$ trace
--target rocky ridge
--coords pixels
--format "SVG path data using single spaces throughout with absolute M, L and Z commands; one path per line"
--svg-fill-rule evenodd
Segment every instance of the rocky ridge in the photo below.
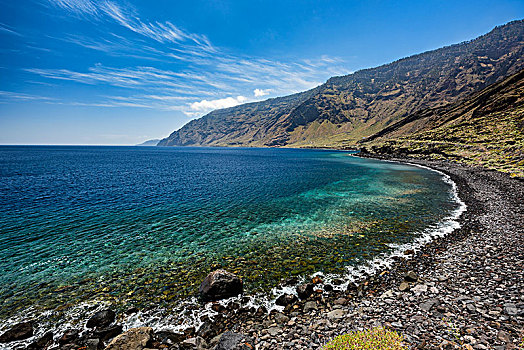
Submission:
M 296 94 L 214 111 L 198 119 L 192 121 L 159 142 L 159 146 L 252 146 L 333 147 L 355 147 L 356 142 L 379 131 L 392 124 L 422 110 L 442 106 L 456 101 L 521 70 L 524 66 L 524 21 L 520 20 L 498 27 L 477 39 L 412 56 L 379 67 L 361 70 L 349 75 L 331 78 L 325 83 L 311 90 Z
M 425 110 L 408 117 L 359 142 L 362 152 L 374 154 L 399 155 L 404 157 L 444 159 L 471 165 L 482 165 L 488 168 L 509 173 L 515 176 L 524 177 L 524 69 L 516 74 L 509 77 L 455 103 L 443 107 Z

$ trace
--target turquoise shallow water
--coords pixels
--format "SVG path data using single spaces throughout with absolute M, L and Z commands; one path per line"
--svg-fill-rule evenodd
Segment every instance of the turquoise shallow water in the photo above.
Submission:
M 422 168 L 349 156 L 346 152 L 315 150 L 269 149 L 96 147 L 40 147 L 0 146 L 0 298 L 3 302 L 2 317 L 10 316 L 27 308 L 56 309 L 95 299 L 125 305 L 164 305 L 194 294 L 202 277 L 214 268 L 222 267 L 242 275 L 249 291 L 265 291 L 289 276 L 307 276 L 315 272 L 344 273 L 347 266 L 354 266 L 390 250 L 391 245 L 412 242 L 426 229 L 437 225 L 459 206 L 451 197 L 450 185 L 442 181 L 442 175 Z

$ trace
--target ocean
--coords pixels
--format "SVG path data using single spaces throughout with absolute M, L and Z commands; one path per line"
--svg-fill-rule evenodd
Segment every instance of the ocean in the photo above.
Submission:
M 107 304 L 117 308 L 161 309 L 169 310 L 194 297 L 204 276 L 215 268 L 224 268 L 241 276 L 248 294 L 269 295 L 282 280 L 291 277 L 306 278 L 320 272 L 325 278 L 347 280 L 372 264 L 379 265 L 392 254 L 446 232 L 461 207 L 450 181 L 443 174 L 416 166 L 354 157 L 350 152 L 322 150 L 234 148 L 34 146 L 1 146 L 0 151 L 0 319 L 8 322 L 25 317 L 62 317 L 79 306 Z

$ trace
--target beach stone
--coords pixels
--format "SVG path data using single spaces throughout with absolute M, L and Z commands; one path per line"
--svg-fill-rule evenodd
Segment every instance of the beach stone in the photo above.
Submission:
M 62 345 L 71 344 L 78 340 L 79 336 L 79 332 L 78 330 L 68 329 L 70 330 L 66 330 L 62 336 L 58 341 L 59 344 Z
M 112 340 L 107 346 L 104 350 L 141 350 L 146 349 L 147 343 L 151 340 L 153 332 L 152 328 L 148 327 L 141 327 L 139 328 L 133 328 L 121 334 Z
M 277 327 L 272 327 L 267 330 L 268 334 L 274 337 L 278 335 L 282 331 L 281 328 Z
M 414 271 L 410 271 L 406 273 L 404 277 L 405 281 L 412 282 L 416 282 L 418 280 L 418 276 Z
M 138 308 L 133 306 L 134 307 L 129 307 L 125 312 L 126 315 L 131 315 L 136 313 L 140 310 Z
M 337 298 L 334 302 L 335 305 L 343 305 L 347 303 L 347 299 L 345 298 Z
M 156 340 L 163 344 L 167 344 L 169 345 L 173 344 L 178 343 L 184 340 L 185 336 L 185 334 L 181 333 L 177 333 L 169 331 L 157 331 L 159 332 L 155 332 L 154 337 Z M 204 336 L 205 332 L 204 331 L 199 329 L 199 334 L 200 336 Z M 206 328 L 207 322 L 200 328 Z
M 344 317 L 346 313 L 344 310 L 340 309 L 335 309 L 337 310 L 330 311 L 327 315 L 328 319 L 332 320 L 336 320 L 340 319 Z
M 214 301 L 231 297 L 241 294 L 243 291 L 243 282 L 238 276 L 225 270 L 219 269 L 208 274 L 201 284 L 199 290 L 200 298 L 204 301 Z
M 0 343 L 6 343 L 19 340 L 23 340 L 29 338 L 33 335 L 33 326 L 32 322 L 23 322 L 16 324 L 7 331 L 0 336 Z
M 313 294 L 313 291 L 314 285 L 310 283 L 306 283 L 308 284 L 304 284 L 297 286 L 296 290 L 299 298 L 302 299 L 306 299 Z
M 315 284 L 319 284 L 323 283 L 323 281 L 321 277 L 320 276 L 316 276 L 312 278 L 312 283 Z
M 298 301 L 297 297 L 295 295 L 287 294 L 283 294 L 276 299 L 275 304 L 279 306 L 286 306 L 294 303 Z
M 253 340 L 249 337 L 242 334 L 228 331 L 222 334 L 219 339 L 217 344 L 213 350 L 251 350 L 255 349 L 255 344 Z
M 85 345 L 85 349 L 88 350 L 97 350 L 101 348 L 101 343 L 100 339 L 96 338 L 94 338 L 86 340 Z
M 304 304 L 304 313 L 309 313 L 310 311 L 317 310 L 317 305 L 316 301 L 309 301 Z
M 123 328 L 122 325 L 115 325 L 113 326 L 101 329 L 97 329 L 93 334 L 95 338 L 99 338 L 102 341 L 106 341 L 115 337 L 123 332 Z
M 36 350 L 47 349 L 47 347 L 53 343 L 53 333 L 54 332 L 50 331 L 43 336 L 36 341 L 28 345 L 29 346 L 25 349 L 28 350 Z
M 390 298 L 394 297 L 393 291 L 391 290 L 387 290 L 387 291 L 383 293 L 383 294 L 379 297 L 383 299 Z
M 507 315 L 513 316 L 518 314 L 518 310 L 515 304 L 511 303 L 507 303 L 505 304 L 504 305 L 504 310 Z
M 401 292 L 408 291 L 410 288 L 409 283 L 405 282 L 402 282 L 399 287 L 399 289 Z
M 427 289 L 427 285 L 419 284 L 412 288 L 411 291 L 412 292 L 416 294 L 421 294 L 427 292 L 428 288 Z
M 421 304 L 420 303 L 420 308 L 424 311 L 428 312 L 434 306 L 439 304 L 439 300 L 437 299 L 431 299 L 427 301 Z
M 276 313 L 274 317 L 275 321 L 279 324 L 283 324 L 288 322 L 290 318 L 282 313 Z
M 197 336 L 198 337 L 190 338 L 185 340 L 179 344 L 179 348 L 182 350 L 204 350 L 208 348 L 208 345 L 205 340 L 201 337 Z
M 206 319 L 208 320 L 204 321 L 202 325 L 201 325 L 196 333 L 199 336 L 205 339 L 209 339 L 217 335 L 216 323 L 211 321 L 212 320 Z
M 108 309 L 97 312 L 87 321 L 86 327 L 89 328 L 102 327 L 106 327 L 110 325 L 115 319 L 116 315 L 115 312 L 109 309 Z

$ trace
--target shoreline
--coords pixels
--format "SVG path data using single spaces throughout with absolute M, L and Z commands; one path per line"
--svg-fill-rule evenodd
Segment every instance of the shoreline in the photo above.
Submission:
M 426 282 L 425 274 L 435 268 L 437 254 L 453 254 L 452 246 L 460 244 L 483 230 L 483 224 L 478 222 L 478 217 L 486 214 L 485 205 L 477 198 L 475 189 L 471 186 L 475 179 L 466 177 L 467 172 L 487 175 L 511 184 L 517 184 L 517 199 L 524 194 L 522 182 L 503 174 L 483 169 L 468 168 L 451 163 L 387 157 L 383 159 L 427 167 L 445 174 L 451 178 L 456 185 L 461 199 L 467 204 L 467 211 L 463 212 L 459 219 L 461 227 L 442 237 L 436 238 L 412 254 L 412 259 L 396 258 L 393 266 L 359 281 L 358 285 L 350 285 L 347 290 L 341 291 L 330 288 L 321 283 L 315 287 L 324 289 L 323 293 L 314 293 L 311 297 L 296 302 L 269 313 L 261 308 L 256 309 L 243 297 L 232 299 L 228 307 L 221 303 L 214 303 L 206 305 L 216 312 L 213 316 L 203 320 L 200 329 L 188 329 L 185 334 L 173 334 L 169 342 L 173 343 L 169 348 L 177 349 L 176 344 L 192 339 L 203 339 L 207 346 L 200 349 L 212 349 L 217 340 L 216 336 L 228 330 L 241 333 L 252 338 L 258 349 L 312 349 L 321 348 L 324 343 L 335 335 L 369 324 L 369 319 L 373 319 L 374 323 L 394 329 L 403 334 L 411 345 L 422 345 L 428 348 L 441 345 L 443 341 L 453 342 L 453 334 L 448 341 L 441 334 L 437 345 L 431 339 L 420 341 L 421 337 L 406 331 L 406 327 L 392 319 L 387 313 L 378 317 L 372 317 L 367 313 L 373 304 L 389 300 L 412 298 L 412 292 L 398 292 L 398 286 L 404 282 L 404 275 L 409 271 L 414 271 L 418 277 L 416 282 L 411 282 L 411 289 L 422 290 L 417 296 L 433 293 L 435 287 Z M 483 342 L 488 345 L 502 343 L 499 332 Z M 519 322 L 523 320 L 523 305 L 515 305 L 517 314 L 513 315 Z M 433 305 L 429 308 L 445 316 L 437 306 Z M 523 249 L 521 231 L 517 246 Z M 523 331 L 507 325 L 514 333 Z M 157 346 L 163 342 L 157 337 L 155 341 Z M 483 349 L 478 342 L 475 348 Z M 426 292 L 422 286 L 416 289 L 417 285 L 426 286 Z M 468 336 L 474 338 L 474 336 L 465 334 L 460 337 Z M 516 203 L 522 210 L 522 204 Z M 508 344 L 513 343 L 513 339 L 509 340 Z M 505 198 L 499 198 L 503 203 Z M 443 333 L 450 333 L 444 329 Z

